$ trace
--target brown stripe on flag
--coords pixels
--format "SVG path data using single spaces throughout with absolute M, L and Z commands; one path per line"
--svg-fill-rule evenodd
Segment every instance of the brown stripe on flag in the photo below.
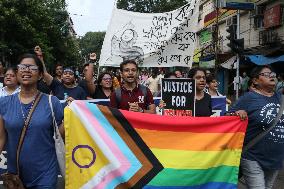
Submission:
M 119 122 L 112 114 L 110 110 L 105 106 L 102 106 L 98 105 L 98 107 L 103 114 L 124 141 L 131 150 L 136 157 L 140 162 L 142 166 L 135 175 L 131 177 L 129 181 L 126 183 L 122 183 L 115 188 L 121 189 L 130 188 L 131 188 L 143 177 L 153 168 L 152 164 L 133 140 L 125 130 Z

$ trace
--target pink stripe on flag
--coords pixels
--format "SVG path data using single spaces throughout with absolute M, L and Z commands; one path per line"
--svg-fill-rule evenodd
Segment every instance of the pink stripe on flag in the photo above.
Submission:
M 105 142 L 106 144 L 116 157 L 119 161 L 119 162 L 123 162 L 123 168 L 120 164 L 120 168 L 114 170 L 108 173 L 99 185 L 95 186 L 95 188 L 105 188 L 105 185 L 112 181 L 114 178 L 122 176 L 130 167 L 131 166 L 129 161 L 128 160 L 124 155 L 119 148 L 105 131 L 98 121 L 92 114 L 84 102 L 80 101 L 77 101 L 76 104 L 80 109 L 83 113 L 85 117 L 88 117 L 92 126 L 93 126 L 96 131 Z

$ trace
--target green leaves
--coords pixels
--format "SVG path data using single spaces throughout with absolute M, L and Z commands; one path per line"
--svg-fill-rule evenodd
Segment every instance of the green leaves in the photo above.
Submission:
M 80 59 L 78 42 L 75 38 L 70 36 L 69 30 L 71 26 L 68 20 L 69 16 L 66 10 L 66 5 L 65 0 L 0 0 L 0 56 L 7 60 L 11 60 L 11 64 L 15 63 L 19 55 L 26 52 L 30 52 L 36 45 L 40 45 L 43 51 L 45 61 L 48 67 L 51 68 L 59 61 L 63 64 L 76 65 Z
M 85 34 L 85 36 L 80 39 L 80 46 L 81 52 L 83 57 L 88 58 L 89 54 L 93 52 L 95 52 L 97 55 L 97 59 L 99 59 L 101 50 L 103 43 L 105 35 L 105 32 L 89 32 Z
M 118 8 L 136 12 L 147 13 L 158 13 L 171 11 L 180 7 L 186 4 L 188 2 L 185 0 L 118 0 L 117 6 Z

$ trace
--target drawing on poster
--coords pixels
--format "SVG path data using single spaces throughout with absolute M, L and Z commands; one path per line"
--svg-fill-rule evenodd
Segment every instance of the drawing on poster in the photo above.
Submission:
M 117 9 L 114 9 L 112 18 L 104 42 L 100 59 L 100 66 L 118 66 L 123 60 L 130 59 L 134 59 L 138 62 L 140 67 L 171 67 L 175 66 L 190 67 L 192 66 L 194 51 L 197 40 L 198 11 L 197 0 L 190 0 L 189 3 L 180 8 L 170 12 L 145 14 L 134 12 Z
M 121 62 L 127 60 L 132 59 L 136 60 L 137 63 L 140 64 L 143 62 L 143 58 L 144 54 L 143 49 L 136 44 L 138 36 L 138 34 L 136 30 L 135 32 L 135 27 L 132 23 L 131 21 L 127 24 L 119 31 L 114 35 L 113 36 L 111 40 L 111 57 L 107 60 L 110 61 L 114 56 L 117 60 L 118 57 L 121 61 Z

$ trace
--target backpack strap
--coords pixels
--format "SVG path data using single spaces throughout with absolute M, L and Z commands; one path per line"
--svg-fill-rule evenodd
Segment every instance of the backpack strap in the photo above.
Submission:
M 143 91 L 142 92 L 144 97 L 146 98 L 147 94 L 147 90 L 146 86 L 139 84 L 138 86 L 139 90 Z
M 117 107 L 118 109 L 121 101 L 121 88 L 119 87 L 115 89 L 115 96 Z
M 143 85 L 139 84 L 138 87 L 139 89 L 142 93 L 144 97 L 144 100 L 146 100 L 147 96 L 147 87 Z M 145 102 L 145 109 L 148 109 L 148 106 Z
M 117 107 L 118 109 L 119 107 L 119 105 L 121 101 L 121 88 L 119 87 L 115 89 L 115 96 Z M 139 90 L 141 90 L 144 97 L 146 98 L 147 96 L 147 90 L 146 86 L 139 84 L 138 86 Z

